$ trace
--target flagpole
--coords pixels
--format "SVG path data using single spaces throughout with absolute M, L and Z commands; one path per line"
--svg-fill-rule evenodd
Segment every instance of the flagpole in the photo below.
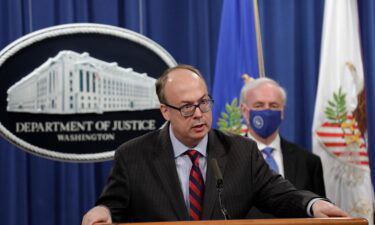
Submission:
M 265 72 L 263 56 L 262 40 L 261 36 L 260 23 L 258 6 L 258 2 L 257 0 L 253 0 L 254 19 L 255 25 L 256 36 L 257 46 L 258 61 L 259 73 L 259 77 L 265 77 Z

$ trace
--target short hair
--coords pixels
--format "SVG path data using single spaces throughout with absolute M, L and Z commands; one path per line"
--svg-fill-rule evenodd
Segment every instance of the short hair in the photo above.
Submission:
M 282 98 L 283 103 L 284 105 L 286 104 L 287 96 L 285 89 L 282 87 L 275 81 L 269 78 L 263 77 L 256 79 L 247 81 L 245 85 L 242 87 L 240 97 L 240 103 L 246 104 L 247 100 L 247 93 L 251 90 L 256 88 L 266 83 L 272 84 L 276 86 L 280 91 Z
M 207 86 L 203 77 L 203 76 L 198 69 L 190 65 L 183 64 L 179 64 L 179 65 L 169 68 L 163 72 L 163 73 L 157 80 L 155 84 L 156 92 L 157 95 L 160 103 L 166 103 L 165 93 L 164 91 L 166 83 L 168 78 L 168 74 L 173 71 L 179 69 L 184 69 L 189 70 L 193 72 L 199 76 L 202 79 L 206 86 Z

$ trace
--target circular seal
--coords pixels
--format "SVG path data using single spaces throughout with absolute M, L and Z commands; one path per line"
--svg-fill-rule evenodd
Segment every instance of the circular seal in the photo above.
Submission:
M 128 140 L 159 128 L 165 122 L 159 110 L 159 104 L 155 91 L 155 81 L 164 70 L 177 64 L 172 56 L 158 44 L 142 35 L 119 27 L 97 24 L 67 24 L 48 28 L 31 33 L 13 42 L 0 52 L 0 125 L 0 133 L 8 140 L 27 152 L 51 159 L 79 162 L 92 162 L 112 159 L 117 146 Z
M 254 116 L 253 121 L 253 125 L 254 123 L 255 128 L 260 129 L 263 127 L 264 123 L 263 118 L 260 116 Z

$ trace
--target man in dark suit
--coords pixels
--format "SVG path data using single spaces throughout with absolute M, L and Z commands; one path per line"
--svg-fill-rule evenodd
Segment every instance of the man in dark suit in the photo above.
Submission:
M 231 218 L 236 219 L 244 218 L 251 206 L 255 204 L 260 208 L 267 210 L 281 217 L 305 217 L 310 213 L 316 217 L 339 216 L 347 216 L 347 214 L 332 204 L 319 198 L 319 196 L 310 192 L 297 190 L 289 182 L 271 170 L 265 162 L 254 142 L 244 137 L 226 134 L 211 128 L 212 118 L 211 110 L 213 102 L 208 94 L 206 85 L 198 70 L 193 67 L 185 65 L 180 65 L 166 71 L 156 82 L 156 90 L 160 103 L 160 109 L 163 116 L 168 122 L 166 127 L 134 139 L 120 146 L 115 155 L 114 165 L 107 184 L 95 207 L 88 211 L 83 219 L 82 224 L 92 224 L 96 222 L 129 221 L 164 221 L 210 219 L 223 219 L 220 208 L 216 188 L 216 183 L 212 166 L 212 159 L 217 159 L 220 168 L 223 173 L 224 181 L 223 201 Z
M 255 80 L 248 80 L 241 91 L 241 112 L 246 122 L 248 129 L 246 135 L 256 142 L 258 149 L 262 151 L 263 156 L 273 169 L 291 182 L 296 188 L 311 191 L 321 196 L 325 196 L 325 192 L 322 167 L 321 161 L 319 157 L 309 152 L 301 147 L 286 140 L 279 135 L 279 126 L 284 116 L 284 109 L 286 101 L 286 92 L 278 83 L 271 79 L 267 78 L 260 78 Z M 273 216 L 269 214 L 260 212 L 257 208 L 253 207 L 247 218 L 272 218 Z M 266 150 L 270 151 L 268 154 Z

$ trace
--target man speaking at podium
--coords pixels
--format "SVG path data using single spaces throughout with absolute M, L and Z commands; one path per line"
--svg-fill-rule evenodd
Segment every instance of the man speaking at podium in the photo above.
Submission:
M 278 217 L 344 217 L 349 215 L 343 211 L 314 193 L 295 189 L 291 183 L 272 171 L 264 160 L 255 143 L 247 138 L 221 132 L 215 129 L 211 129 L 213 101 L 209 95 L 204 79 L 198 70 L 188 65 L 180 65 L 166 70 L 156 83 L 156 90 L 160 103 L 160 109 L 163 116 L 168 122 L 165 127 L 129 141 L 120 146 L 116 152 L 113 167 L 108 182 L 96 204 L 97 206 L 88 211 L 83 218 L 82 224 L 86 225 L 101 222 L 109 223 L 117 222 L 201 220 L 223 219 L 228 216 L 232 219 L 244 219 L 253 204 L 263 211 L 271 213 Z M 218 196 L 217 181 L 213 171 L 221 170 L 223 177 L 222 193 Z M 219 169 L 215 169 L 214 162 L 216 158 Z

